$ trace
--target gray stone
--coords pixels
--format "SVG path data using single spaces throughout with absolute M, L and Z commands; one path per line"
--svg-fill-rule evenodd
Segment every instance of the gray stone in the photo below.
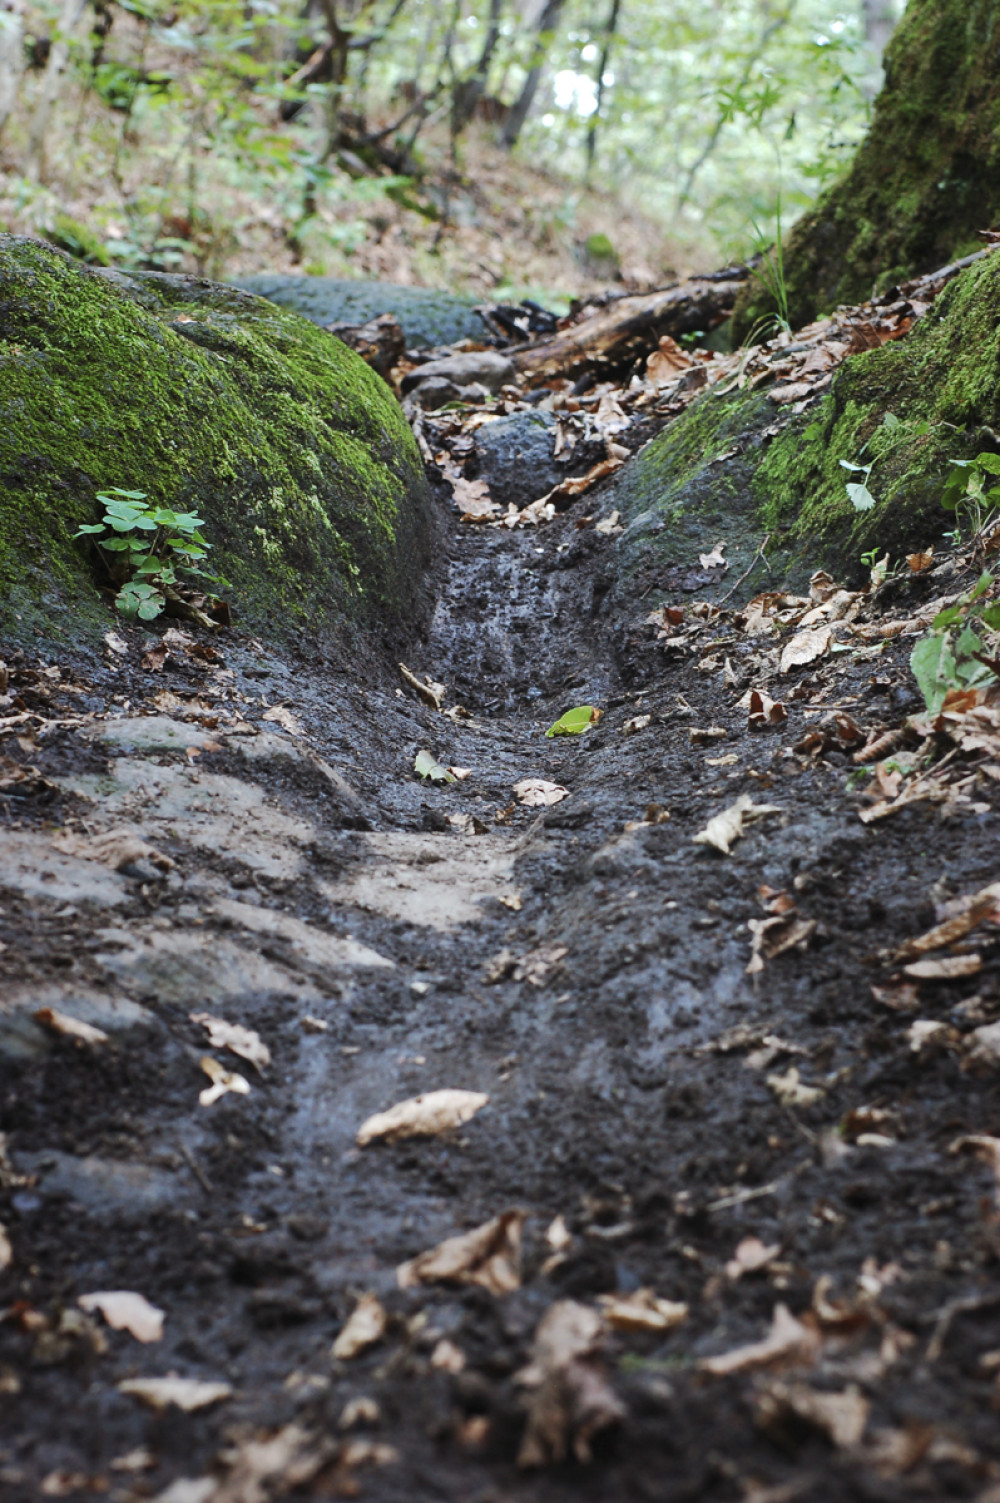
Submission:
M 495 393 L 506 383 L 515 380 L 516 368 L 508 357 L 495 351 L 483 350 L 464 352 L 438 359 L 417 367 L 403 378 L 402 387 L 404 395 L 434 377 L 452 383 L 458 387 L 467 387 L 476 384 L 484 386 L 489 391 Z
M 123 878 L 97 862 L 69 855 L 55 848 L 49 836 L 40 832 L 4 830 L 0 834 L 0 888 L 15 891 L 28 898 L 40 898 L 52 903 L 97 907 L 116 907 L 128 901 L 129 891 Z
M 482 339 L 487 329 L 470 299 L 431 289 L 400 286 L 388 283 L 266 273 L 239 279 L 235 285 L 291 310 L 324 327 L 333 324 L 360 326 L 381 314 L 390 313 L 399 321 L 410 347 L 427 348 L 454 344 L 465 338 Z
M 521 508 L 544 495 L 567 477 L 585 472 L 591 465 L 604 457 L 603 444 L 578 444 L 568 462 L 558 462 L 553 455 L 558 422 L 552 414 L 545 412 L 517 412 L 482 426 L 475 433 L 475 474 L 488 480 L 491 497 L 503 507 L 512 504 Z

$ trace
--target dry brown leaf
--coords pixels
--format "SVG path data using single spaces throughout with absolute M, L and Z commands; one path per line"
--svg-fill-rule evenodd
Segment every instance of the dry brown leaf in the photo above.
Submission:
M 699 562 L 703 570 L 709 570 L 729 567 L 728 561 L 724 558 L 722 550 L 727 546 L 725 541 L 719 541 L 708 554 L 699 554 Z
M 621 468 L 623 460 L 615 458 L 607 458 L 595 464 L 583 477 L 569 478 L 559 483 L 541 498 L 538 504 L 544 505 L 551 504 L 560 499 L 572 499 L 584 493 L 599 481 L 614 473 Z
M 733 1258 L 726 1263 L 725 1270 L 727 1276 L 733 1283 L 745 1274 L 757 1272 L 765 1268 L 779 1256 L 781 1249 L 779 1244 L 768 1246 L 754 1235 L 741 1239 L 735 1250 Z
M 627 1333 L 644 1332 L 661 1332 L 671 1329 L 685 1322 L 688 1314 L 688 1304 L 669 1301 L 661 1298 L 648 1289 L 641 1288 L 628 1295 L 603 1295 L 598 1298 L 606 1324 L 616 1330 Z
M 978 954 L 962 954 L 952 956 L 919 960 L 903 967 L 905 974 L 917 980 L 944 981 L 964 978 L 976 974 L 982 967 L 982 957 Z
M 0 1272 L 2 1272 L 10 1266 L 13 1260 L 13 1248 L 4 1225 L 0 1222 Z
M 812 1365 L 820 1354 L 822 1341 L 814 1323 L 807 1324 L 793 1316 L 785 1305 L 779 1303 L 775 1308 L 770 1332 L 763 1340 L 733 1350 L 728 1353 L 704 1359 L 699 1364 L 700 1369 L 712 1376 L 720 1377 L 774 1367 L 781 1368 Z
M 41 1008 L 34 1013 L 34 1019 L 56 1034 L 75 1039 L 86 1044 L 100 1044 L 109 1042 L 109 1035 L 98 1027 L 89 1024 L 53 1008 Z
M 752 935 L 752 953 L 745 974 L 756 975 L 763 971 L 766 962 L 793 948 L 805 948 L 817 927 L 817 921 L 800 918 L 793 909 L 764 920 L 749 919 L 748 926 Z
M 1000 1064 L 1000 1024 L 995 1023 L 975 1028 L 967 1041 L 971 1046 L 967 1059 L 971 1066 L 985 1066 L 993 1068 Z
M 384 1112 L 375 1114 L 364 1122 L 356 1136 L 356 1143 L 362 1147 L 379 1140 L 392 1143 L 414 1136 L 429 1136 L 436 1135 L 467 1123 L 488 1103 L 490 1098 L 486 1094 L 454 1089 L 441 1089 L 401 1102 Z
M 748 728 L 755 729 L 773 728 L 782 725 L 788 718 L 788 711 L 783 703 L 774 701 L 765 691 L 753 690 L 749 694 L 748 709 Z
M 232 1392 L 231 1385 L 221 1382 L 213 1382 L 179 1377 L 175 1373 L 162 1377 L 139 1378 L 122 1381 L 117 1384 L 118 1391 L 136 1398 L 158 1412 L 162 1412 L 172 1406 L 187 1412 L 193 1412 L 213 1405 L 229 1397 Z
M 349 1360 L 381 1340 L 387 1329 L 388 1319 L 385 1309 L 374 1293 L 369 1292 L 362 1295 L 350 1316 L 332 1346 L 331 1353 L 336 1360 Z
M 165 1312 L 154 1306 L 140 1294 L 130 1291 L 119 1290 L 98 1292 L 78 1296 L 77 1304 L 88 1313 L 99 1311 L 108 1325 L 114 1330 L 126 1330 L 137 1340 L 145 1344 L 162 1340 Z
M 173 860 L 153 847 L 132 831 L 125 829 L 116 829 L 94 837 L 84 837 L 67 831 L 53 838 L 52 845 L 61 851 L 80 858 L 94 860 L 115 870 L 121 870 L 139 861 L 145 861 L 164 871 L 172 870 L 175 864 Z
M 934 558 L 934 549 L 932 545 L 926 550 L 907 555 L 907 563 L 911 572 L 916 573 L 923 573 L 930 568 Z
M 452 1282 L 477 1285 L 500 1297 L 520 1288 L 520 1245 L 525 1213 L 514 1210 L 506 1212 L 474 1230 L 448 1239 L 397 1268 L 397 1283 L 400 1288 L 411 1288 L 423 1283 Z
M 747 826 L 769 815 L 783 812 L 778 806 L 754 805 L 751 796 L 744 794 L 739 797 L 734 804 L 711 819 L 704 830 L 692 837 L 694 843 L 707 845 L 728 855 L 733 844 L 745 835 Z
M 963 899 L 960 910 L 919 937 L 905 942 L 894 954 L 897 960 L 912 960 L 933 950 L 952 945 L 986 920 L 1000 917 L 1000 883 L 994 883 Z
M 624 734 L 629 735 L 634 734 L 647 728 L 652 722 L 652 714 L 643 714 L 631 718 L 625 722 L 622 728 Z
M 766 1077 L 766 1084 L 781 1105 L 788 1107 L 808 1107 L 814 1105 L 824 1097 L 825 1091 L 817 1087 L 808 1087 L 800 1081 L 798 1067 L 792 1067 L 784 1074 L 773 1073 Z
M 515 980 L 522 980 L 534 986 L 542 986 L 553 967 L 569 953 L 567 946 L 545 946 L 524 954 L 513 966 L 513 976 Z
M 491 498 L 488 484 L 485 480 L 479 479 L 470 481 L 461 476 L 451 478 L 453 498 L 461 514 L 461 520 L 471 522 L 487 521 L 497 516 L 500 509 L 498 503 Z
M 519 802 L 528 807 L 544 807 L 552 805 L 569 796 L 569 791 L 564 787 L 542 779 L 529 779 L 522 780 L 513 786 L 513 791 Z
M 619 510 L 613 510 L 608 516 L 595 524 L 594 529 L 595 534 L 606 536 L 617 535 L 623 531 L 620 521 L 620 514 Z
M 797 633 L 783 648 L 779 660 L 779 672 L 788 673 L 792 668 L 808 664 L 825 655 L 829 652 L 833 637 L 832 629 L 828 626 L 809 628 Z
M 250 1093 L 250 1086 L 246 1079 L 237 1073 L 228 1071 L 210 1056 L 204 1056 L 200 1062 L 201 1068 L 212 1081 L 212 1085 L 203 1089 L 199 1095 L 199 1103 L 203 1106 L 210 1106 L 227 1093 L 246 1094 Z
M 674 380 L 697 363 L 695 359 L 685 351 L 669 336 L 662 336 L 657 349 L 646 359 L 646 380 L 658 386 L 666 384 Z
M 426 679 L 421 680 L 403 663 L 399 661 L 398 666 L 404 680 L 417 694 L 420 699 L 432 709 L 440 710 L 446 694 L 446 686 Z
M 237 1024 L 233 1024 L 203 1012 L 189 1014 L 191 1022 L 203 1026 L 208 1034 L 210 1046 L 214 1048 L 225 1049 L 253 1064 L 261 1074 L 271 1061 L 270 1051 L 256 1032 Z
M 861 1443 L 871 1406 L 858 1387 L 852 1385 L 842 1392 L 817 1391 L 804 1384 L 791 1384 L 778 1381 L 766 1384 L 757 1391 L 754 1417 L 757 1425 L 779 1443 L 792 1439 L 803 1424 L 821 1433 L 838 1449 L 848 1449 Z
M 518 1466 L 528 1468 L 565 1460 L 571 1450 L 581 1464 L 591 1460 L 590 1443 L 594 1435 L 624 1418 L 625 1409 L 609 1385 L 600 1360 L 605 1335 L 602 1319 L 594 1310 L 568 1299 L 554 1303 L 540 1321 L 534 1336 L 531 1364 L 517 1375 L 517 1382 L 533 1390 L 527 1424 L 518 1456 Z
M 280 706 L 273 706 L 266 710 L 262 716 L 262 720 L 280 725 L 286 732 L 295 737 L 301 737 L 304 733 L 304 729 L 299 719 L 287 708 Z

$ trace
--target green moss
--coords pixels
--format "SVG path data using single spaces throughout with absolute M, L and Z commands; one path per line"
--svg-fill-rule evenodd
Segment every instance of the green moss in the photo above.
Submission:
M 909 337 L 845 361 L 823 401 L 798 417 L 773 406 L 764 393 L 705 394 L 645 448 L 617 479 L 612 500 L 627 527 L 620 544 L 620 591 L 632 600 L 652 581 L 671 589 L 675 569 L 697 569 L 698 554 L 725 538 L 730 562 L 746 568 L 766 533 L 772 583 L 802 584 L 816 567 L 825 566 L 844 579 L 861 575 L 860 555 L 876 546 L 896 558 L 938 540 L 950 522 L 940 503 L 950 460 L 1000 446 L 1000 259 L 989 258 L 956 277 Z M 868 484 L 877 505 L 858 513 L 845 491 L 850 476 L 840 462 L 874 464 Z M 748 594 L 763 586 L 759 569 L 748 582 Z
M 111 486 L 143 490 L 162 503 L 200 510 L 215 548 L 212 561 L 231 580 L 234 609 L 245 622 L 273 630 L 327 632 L 345 624 L 399 619 L 416 604 L 427 529 L 427 492 L 417 450 L 401 411 L 385 384 L 347 347 L 305 320 L 233 289 L 182 277 L 93 272 L 36 243 L 0 236 L 0 626 L 23 637 L 29 629 L 72 631 L 76 621 L 99 614 L 86 556 L 69 537 L 80 522 L 94 520 L 96 490 Z
M 977 232 L 1000 217 L 1000 0 L 911 0 L 887 52 L 885 86 L 876 104 L 872 126 L 849 171 L 791 231 L 783 254 L 792 323 L 798 328 L 820 312 L 869 297 L 873 289 L 937 267 L 980 247 Z M 767 290 L 755 279 L 741 296 L 736 315 L 738 337 L 743 339 L 759 317 L 775 310 Z
M 865 550 L 878 545 L 895 556 L 941 536 L 947 519 L 939 503 L 950 460 L 997 444 L 992 430 L 1000 423 L 1000 274 L 991 259 L 956 278 L 910 337 L 846 362 L 824 402 L 776 438 L 753 479 L 763 522 L 780 533 L 793 550 L 814 549 L 830 564 L 848 571 Z M 875 461 L 868 485 L 878 504 L 867 512 L 857 512 L 847 496 L 841 460 L 851 463 Z M 899 426 L 885 427 L 886 413 L 899 420 Z

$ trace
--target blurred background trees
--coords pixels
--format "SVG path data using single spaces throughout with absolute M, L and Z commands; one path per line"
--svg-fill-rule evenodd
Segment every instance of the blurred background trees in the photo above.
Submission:
M 387 277 L 501 295 L 529 292 L 559 299 L 601 282 L 639 288 L 749 252 L 774 233 L 778 205 L 787 226 L 847 164 L 864 133 L 879 84 L 881 56 L 903 0 L 303 0 L 0 0 L 0 228 L 43 235 L 85 260 L 136 267 L 195 269 L 217 277 L 268 268 Z

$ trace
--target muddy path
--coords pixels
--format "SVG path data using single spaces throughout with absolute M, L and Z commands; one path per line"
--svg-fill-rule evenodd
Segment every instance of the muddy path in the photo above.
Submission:
M 684 646 L 604 613 L 611 540 L 576 531 L 573 511 L 536 530 L 461 528 L 442 509 L 439 605 L 408 666 L 445 685 L 454 720 L 421 702 L 388 662 L 312 663 L 235 636 L 217 647 L 115 627 L 104 664 L 11 662 L 3 744 L 0 1061 L 0 1212 L 9 1258 L 0 1279 L 0 1495 L 14 1503 L 55 1495 L 187 1503 L 354 1496 L 383 1500 L 836 1500 L 1000 1497 L 995 1376 L 1000 1364 L 1000 1287 L 991 1149 L 961 1140 L 1000 1135 L 995 1072 L 981 1034 L 1000 1014 L 994 926 L 950 978 L 907 979 L 891 953 L 997 877 L 996 780 L 867 826 L 849 751 L 795 752 L 810 728 L 845 710 L 866 735 L 915 710 L 903 643 L 849 653 L 778 676 L 726 615 L 689 620 Z M 435 1136 L 357 1145 L 360 1125 L 398 1102 L 448 1088 L 490 1098 L 465 1124 Z M 399 1283 L 398 1265 L 509 1212 L 486 1256 L 442 1281 Z M 144 1342 L 79 1307 L 81 1295 L 135 1291 L 165 1314 L 160 1338 Z M 743 794 L 768 812 L 725 854 L 692 838 Z M 785 722 L 753 731 L 739 700 L 765 671 L 788 704 Z M 200 1013 L 251 1029 L 270 1054 L 263 1067 L 216 1046 Z M 169 1374 L 218 1386 L 171 1404 L 127 1385 Z M 578 703 L 604 710 L 587 735 L 546 739 L 547 726 Z M 512 790 L 525 777 L 561 785 L 569 795 L 546 809 L 522 807 Z M 470 775 L 443 787 L 418 781 L 412 764 L 419 749 Z M 371 1321 L 339 1350 L 331 1352 L 360 1302 Z M 246 1083 L 199 1102 L 221 1071 Z M 74 1037 L 66 1017 L 102 1032 Z

